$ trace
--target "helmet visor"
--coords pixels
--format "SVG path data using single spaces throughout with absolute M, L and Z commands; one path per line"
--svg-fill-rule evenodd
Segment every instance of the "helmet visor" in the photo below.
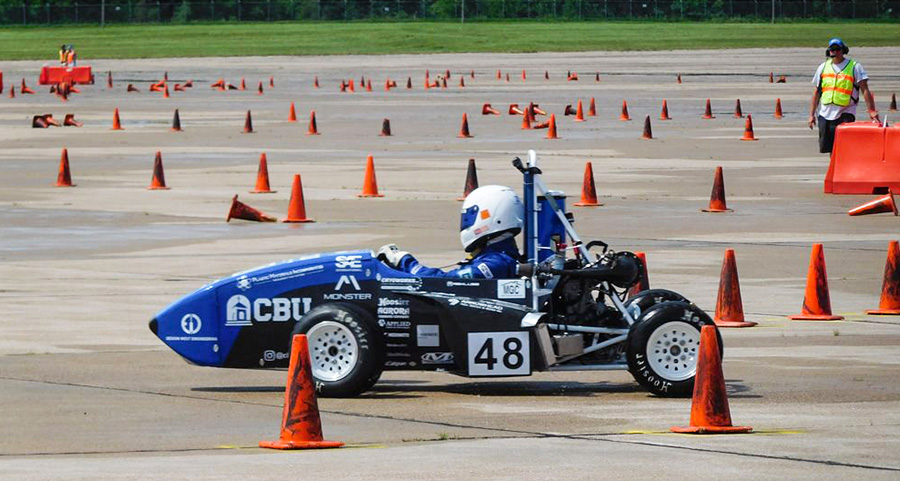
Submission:
M 460 228 L 460 232 L 474 225 L 477 219 L 477 216 L 479 209 L 477 205 L 473 205 L 461 213 Z

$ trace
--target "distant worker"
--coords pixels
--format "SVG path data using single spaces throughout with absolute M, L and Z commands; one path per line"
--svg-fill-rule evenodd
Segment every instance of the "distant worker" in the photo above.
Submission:
M 62 65 L 67 65 L 68 58 L 67 55 L 67 45 L 63 44 L 60 48 L 59 53 L 59 63 Z
M 394 243 L 383 246 L 378 252 L 378 259 L 395 269 L 421 277 L 480 278 L 515 278 L 519 255 L 514 237 L 522 230 L 524 216 L 522 203 L 513 190 L 507 187 L 491 185 L 473 190 L 466 198 L 461 209 L 460 239 L 465 251 L 470 253 L 469 257 L 460 263 L 458 268 L 448 271 L 422 265 L 408 252 L 400 251 Z
M 839 124 L 856 121 L 856 110 L 860 95 L 864 97 L 870 118 L 874 121 L 880 121 L 873 96 L 868 87 L 868 77 L 864 68 L 856 61 L 845 56 L 850 50 L 840 38 L 831 38 L 826 53 L 827 60 L 818 67 L 812 82 L 816 87 L 810 102 L 808 123 L 810 130 L 818 123 L 820 153 L 830 153 L 833 149 L 835 130 Z
M 67 62 L 66 62 L 68 66 L 75 67 L 77 62 L 77 55 L 73 45 L 68 45 L 67 54 Z

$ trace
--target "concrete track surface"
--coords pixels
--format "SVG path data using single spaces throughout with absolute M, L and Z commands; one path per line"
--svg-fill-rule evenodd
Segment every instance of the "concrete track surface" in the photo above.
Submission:
M 845 212 L 872 196 L 834 196 L 821 193 L 828 157 L 817 153 L 815 134 L 805 126 L 811 78 L 823 49 L 747 50 L 732 51 L 137 60 L 91 62 L 98 81 L 64 103 L 35 85 L 39 62 L 2 63 L 7 90 L 0 99 L 0 460 L 0 480 L 195 479 L 738 479 L 899 479 L 900 475 L 900 318 L 866 316 L 864 310 L 877 308 L 888 242 L 900 236 L 900 220 L 888 214 L 851 218 Z M 255 445 L 278 434 L 285 373 L 201 368 L 185 364 L 150 333 L 146 322 L 164 306 L 207 282 L 246 268 L 306 253 L 397 244 L 433 265 L 449 265 L 461 257 L 456 221 L 468 158 L 476 158 L 480 183 L 521 184 L 509 160 L 536 148 L 549 184 L 578 198 L 585 161 L 592 161 L 602 208 L 573 208 L 581 236 L 648 253 L 651 286 L 677 289 L 709 312 L 714 309 L 723 250 L 735 248 L 746 315 L 758 327 L 724 330 L 725 372 L 734 423 L 754 426 L 754 434 L 729 436 L 669 435 L 669 426 L 687 424 L 691 401 L 650 397 L 624 372 L 538 374 L 525 379 L 471 380 L 440 373 L 390 373 L 359 399 L 320 399 L 326 438 L 348 442 L 343 450 L 270 453 Z M 811 243 L 824 242 L 833 310 L 847 318 L 840 322 L 794 322 L 785 318 L 801 309 Z M 272 215 L 285 216 L 292 174 L 302 173 L 307 212 L 318 223 L 299 226 L 224 221 L 232 195 Z M 892 92 L 900 90 L 900 48 L 858 48 L 850 52 L 867 67 L 883 116 Z M 505 112 L 508 104 L 533 101 L 558 116 L 560 140 L 544 140 L 545 131 L 522 131 L 519 117 L 479 115 L 484 101 Z M 716 165 L 724 168 L 729 214 L 704 214 Z M 74 113 L 85 127 L 30 129 L 31 115 Z M 381 199 L 359 199 L 366 156 L 374 154 Z M 566 104 L 595 97 L 599 115 L 579 124 L 561 115 Z M 166 99 L 146 91 L 166 70 L 172 84 L 194 79 L 195 87 Z M 274 195 L 252 195 L 259 153 L 266 151 Z M 53 188 L 62 147 L 68 147 L 75 189 Z M 169 191 L 148 191 L 153 155 L 162 150 Z M 740 142 L 745 120 L 731 116 L 737 98 L 752 116 L 758 142 Z M 374 92 L 339 93 L 340 79 L 372 78 Z M 448 89 L 422 90 L 425 68 L 433 77 L 450 68 Z M 249 91 L 215 92 L 208 85 L 221 77 L 236 85 L 246 76 Z M 39 93 L 8 98 L 9 85 L 23 77 Z M 309 110 L 316 109 L 321 136 L 305 136 Z M 655 141 L 639 140 L 645 114 L 652 117 Z M 468 113 L 473 139 L 457 139 L 462 114 Z M 252 110 L 256 134 L 240 134 L 246 111 Z M 168 132 L 174 108 L 179 108 L 184 132 Z M 114 107 L 119 107 L 125 131 L 110 131 Z M 391 120 L 394 137 L 378 137 L 383 117 Z M 706 99 L 711 98 L 716 120 L 700 119 Z M 662 100 L 667 99 L 672 121 L 657 121 Z M 785 118 L 773 119 L 775 98 L 782 98 Z M 635 121 L 617 120 L 624 99 Z M 383 92 L 385 77 L 399 81 L 400 89 Z M 301 122 L 285 122 L 293 100 Z M 785 84 L 768 84 L 770 72 L 788 77 Z M 567 70 L 580 73 L 580 82 L 565 82 Z M 116 87 L 104 86 L 111 69 Z M 142 91 L 125 93 L 128 82 Z

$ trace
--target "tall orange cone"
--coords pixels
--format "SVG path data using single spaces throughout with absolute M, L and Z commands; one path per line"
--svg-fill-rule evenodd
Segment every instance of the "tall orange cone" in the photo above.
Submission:
M 458 135 L 459 138 L 468 138 L 472 137 L 469 130 L 469 127 L 466 113 L 464 113 L 462 119 L 462 123 L 460 132 Z
M 633 297 L 639 293 L 650 289 L 648 270 L 648 265 L 646 255 L 644 252 L 637 251 L 633 253 L 640 259 L 642 267 L 641 272 L 641 278 L 639 282 L 630 288 L 627 293 L 629 298 Z
M 756 322 L 745 321 L 735 256 L 733 249 L 726 249 L 721 270 L 714 322 L 719 327 L 749 327 L 756 326 Z
M 314 82 L 313 84 L 314 88 L 319 88 L 319 81 L 317 76 L 314 77 Z
M 460 77 L 459 84 L 459 88 L 465 88 L 464 76 L 461 75 Z
M 682 78 L 681 74 L 677 74 L 676 81 L 679 84 L 683 83 L 682 82 Z
M 253 127 L 252 124 L 251 112 L 252 111 L 248 110 L 246 115 L 244 128 L 243 129 L 242 133 L 254 133 Z
M 734 112 L 733 117 L 736 118 L 743 118 L 743 116 L 740 99 L 736 99 L 735 109 Z
M 556 122 L 555 118 L 555 114 L 551 114 L 550 117 L 548 127 L 547 139 L 558 139 Z
M 350 79 L 347 86 L 347 90 L 352 93 L 355 92 L 354 84 L 354 80 L 352 79 Z
M 595 74 L 595 82 L 600 82 L 600 74 L 601 73 L 597 72 Z
M 592 168 L 592 164 L 590 161 L 586 163 L 584 172 L 581 199 L 580 201 L 573 204 L 575 206 L 591 206 L 591 207 L 604 205 L 598 202 L 598 201 Z
M 645 140 L 653 140 L 651 125 L 650 117 L 648 114 L 645 118 L 644 126 L 642 136 L 641 138 Z
M 475 160 L 470 158 L 468 161 L 468 165 L 466 178 L 464 188 L 464 192 L 462 196 L 457 198 L 457 201 L 464 201 L 467 196 L 474 190 L 478 188 L 478 184 Z
M 501 76 L 501 71 L 499 68 L 497 71 L 496 77 L 499 81 L 502 77 Z
M 118 108 L 115 108 L 114 113 L 112 126 L 112 130 L 124 130 L 122 126 L 121 125 L 120 119 L 119 112 Z
M 166 185 L 163 168 L 163 165 L 161 156 L 161 152 L 157 151 L 154 162 L 152 179 L 148 190 L 166 190 L 170 189 Z
M 163 98 L 167 99 L 170 98 L 169 89 L 167 83 L 164 88 L 164 93 Z
M 729 212 L 733 211 L 726 206 L 723 172 L 721 165 L 716 167 L 714 183 L 708 208 L 701 210 L 704 212 L 710 212 L 714 213 L 723 212 Z
M 373 156 L 369 155 L 367 159 L 364 182 L 362 193 L 358 194 L 358 197 L 385 197 L 381 194 L 379 194 L 378 190 L 376 177 Z
M 510 82 L 510 77 L 509 73 L 506 73 L 506 81 L 507 83 Z
M 482 115 L 501 115 L 500 111 L 497 110 L 492 107 L 490 103 L 484 103 L 483 106 L 482 111 Z
M 293 178 L 292 190 L 289 204 L 288 215 L 282 222 L 287 223 L 310 223 L 315 221 L 306 217 L 305 204 L 300 174 L 295 174 Z
M 307 135 L 319 135 L 317 128 L 317 124 L 316 119 L 315 110 L 312 110 L 311 112 L 308 130 Z
M 660 120 L 666 121 L 667 120 L 671 120 L 671 117 L 669 116 L 666 99 L 663 100 L 663 101 L 661 113 L 660 118 Z
M 888 254 L 884 273 L 883 284 L 879 308 L 874 310 L 867 310 L 866 313 L 872 315 L 900 315 L 900 243 L 897 241 L 891 241 L 889 245 Z
M 249 193 L 275 193 L 276 191 L 270 189 L 269 176 L 267 166 L 267 158 L 266 153 L 262 152 L 260 156 L 259 162 L 257 179 L 255 188 Z
M 371 92 L 373 91 L 372 86 L 371 79 L 368 79 L 366 83 L 366 89 L 365 87 L 366 92 Z
M 244 77 L 242 77 L 241 80 L 238 90 L 244 91 L 245 89 L 246 91 L 246 82 Z
M 261 80 L 258 84 L 257 95 L 264 95 L 263 83 Z
M 297 118 L 296 113 L 295 106 L 294 102 L 291 102 L 289 111 L 289 115 L 288 122 L 297 122 Z
M 896 94 L 892 92 L 891 99 L 888 110 L 891 112 L 895 112 L 898 110 L 897 107 Z
M 689 427 L 670 427 L 671 432 L 687 434 L 725 434 L 746 433 L 752 431 L 752 426 L 733 426 L 728 401 L 717 334 L 715 326 L 705 325 L 701 329 L 700 340 Z
M 269 81 L 269 86 L 270 88 L 274 88 L 274 76 L 270 76 Z
M 9 98 L 15 98 L 15 85 L 11 85 L 9 93 Z
M 522 80 L 525 81 L 526 79 L 526 71 L 524 68 L 522 71 Z
M 777 120 L 783 118 L 782 108 L 780 98 L 777 98 L 776 101 L 774 116 Z
M 897 205 L 894 199 L 893 192 L 889 189 L 888 195 L 869 202 L 852 209 L 847 213 L 851 216 L 856 216 L 881 213 L 892 212 L 894 216 L 898 216 L 898 210 Z
M 383 123 L 381 132 L 378 136 L 390 136 L 392 135 L 391 130 L 390 120 L 388 119 L 383 119 Z
M 305 335 L 300 334 L 293 337 L 286 390 L 281 432 L 279 440 L 275 441 L 259 441 L 259 447 L 285 450 L 300 449 L 338 448 L 345 444 L 340 442 L 324 440 L 312 373 L 308 342 Z
M 597 114 L 595 100 L 596 99 L 592 97 L 590 100 L 587 116 L 596 116 Z
M 768 79 L 769 79 L 769 83 L 774 83 L 774 72 L 770 72 Z
M 114 88 L 113 87 L 113 80 L 111 72 L 112 71 L 108 71 L 107 83 L 107 87 L 110 89 Z
M 177 132 L 182 131 L 181 123 L 180 119 L 179 110 L 177 109 L 176 108 L 173 117 L 172 126 L 170 130 L 173 131 Z
M 549 80 L 549 72 L 546 70 L 545 69 L 544 78 L 545 80 Z
M 233 218 L 251 221 L 262 222 L 277 222 L 276 218 L 269 216 L 262 212 L 243 203 L 238 200 L 238 195 L 234 195 L 229 212 L 226 218 L 226 222 L 229 222 Z
M 585 120 L 583 112 L 582 100 L 578 100 L 576 114 L 574 120 L 576 122 L 584 122 Z
M 801 314 L 787 317 L 792 320 L 840 320 L 844 317 L 832 315 L 825 263 L 824 251 L 822 244 L 814 244 L 812 249 L 805 293 Z
M 406 85 L 406 89 L 409 90 L 413 88 L 412 85 L 411 77 L 408 77 L 407 83 Z
M 752 115 L 748 114 L 746 119 L 744 132 L 743 137 L 739 140 L 746 141 L 755 141 L 759 140 L 754 136 L 752 121 Z
M 57 181 L 55 185 L 57 187 L 72 187 L 75 185 L 72 183 L 69 165 L 68 153 L 66 148 L 63 147 L 59 168 Z
M 521 126 L 521 130 L 532 130 L 532 122 L 534 122 L 533 113 L 533 109 L 527 107 L 524 112 L 523 119 Z
M 712 114 L 710 98 L 706 100 L 706 105 L 704 115 L 703 113 L 702 119 L 713 119 L 716 117 Z
M 630 121 L 631 119 L 628 112 L 627 105 L 627 101 L 623 100 L 621 113 L 620 116 L 620 121 Z

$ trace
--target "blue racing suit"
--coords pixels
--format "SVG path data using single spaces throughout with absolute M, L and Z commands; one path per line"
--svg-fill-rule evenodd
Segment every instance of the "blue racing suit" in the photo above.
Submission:
M 460 263 L 458 268 L 449 271 L 428 267 L 421 264 L 410 254 L 405 255 L 400 261 L 396 269 L 421 277 L 481 278 L 515 278 L 519 254 L 514 238 L 509 238 L 495 244 L 489 245 L 481 249 L 475 256 Z

